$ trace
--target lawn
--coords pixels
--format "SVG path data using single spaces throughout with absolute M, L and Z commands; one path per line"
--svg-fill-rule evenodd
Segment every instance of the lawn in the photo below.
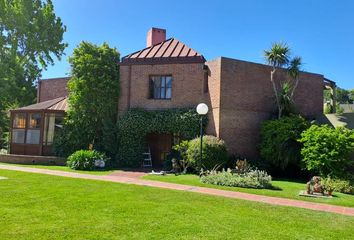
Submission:
M 118 171 L 116 170 L 105 170 L 91 171 L 75 170 L 70 168 L 66 166 L 62 166 L 46 165 L 38 165 L 30 164 L 32 165 L 20 164 L 16 164 L 4 163 L 0 162 L 0 166 L 2 164 L 18 166 L 25 167 L 38 168 L 43 169 L 56 170 L 70 172 L 83 173 L 87 174 L 100 175 L 107 175 L 114 172 L 114 171 Z
M 11 239 L 156 239 L 354 239 L 354 217 L 340 215 L 295 208 L 277 206 L 260 203 L 211 196 L 194 193 L 115 183 L 61 177 L 4 170 L 0 170 L 0 176 L 8 177 L 8 180 L 0 180 L 0 239 L 4 240 Z
M 240 188 L 236 187 L 227 187 L 210 184 L 205 184 L 200 181 L 198 176 L 189 174 L 187 175 L 177 175 L 179 176 L 171 175 L 162 176 L 160 175 L 147 175 L 142 178 L 146 179 L 167 182 L 198 186 L 214 188 L 227 190 L 234 191 L 250 193 L 261 195 L 294 199 L 307 201 L 324 203 L 343 206 L 354 207 L 354 195 L 343 194 L 335 192 L 333 195 L 334 197 L 330 199 L 323 199 L 304 197 L 298 195 L 300 190 L 305 190 L 307 184 L 303 183 L 277 180 L 272 181 L 273 186 L 279 188 L 279 190 L 261 189 Z

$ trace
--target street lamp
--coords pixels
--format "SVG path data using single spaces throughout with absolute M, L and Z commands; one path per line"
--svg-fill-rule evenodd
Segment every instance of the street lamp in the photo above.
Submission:
M 208 112 L 208 106 L 204 103 L 199 103 L 196 109 L 197 112 L 200 116 L 200 161 L 202 164 L 202 146 L 203 130 L 203 116 L 207 114 Z

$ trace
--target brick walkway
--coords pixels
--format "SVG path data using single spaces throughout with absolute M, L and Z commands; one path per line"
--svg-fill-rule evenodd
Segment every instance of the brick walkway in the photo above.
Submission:
M 148 172 L 146 171 L 136 170 L 122 170 L 118 171 L 115 171 L 112 173 L 108 175 L 111 176 L 124 177 L 138 179 L 148 174 Z M 148 171 L 151 172 L 151 171 L 152 170 Z
M 354 216 L 354 208 L 338 206 L 326 204 L 309 202 L 289 199 L 265 196 L 245 193 L 201 187 L 178 184 L 146 180 L 135 178 L 119 175 L 108 175 L 104 176 L 85 174 L 53 170 L 32 168 L 7 165 L 0 165 L 0 169 L 20 171 L 25 172 L 45 174 L 59 176 L 75 178 L 96 180 L 113 182 L 130 184 L 176 190 L 185 191 L 224 197 L 265 203 L 274 205 L 295 207 L 340 214 L 345 215 Z

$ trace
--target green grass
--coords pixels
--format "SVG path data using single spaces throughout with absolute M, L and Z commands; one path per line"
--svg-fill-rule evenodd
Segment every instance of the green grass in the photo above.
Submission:
M 86 174 L 99 175 L 107 175 L 117 170 L 107 170 L 91 171 L 75 170 L 70 168 L 66 166 L 62 166 L 46 165 L 38 165 L 30 164 L 32 165 L 22 164 L 14 164 L 4 163 L 0 162 L 0 166 L 2 164 L 18 166 L 25 167 L 38 168 L 43 169 L 56 170 L 70 172 L 82 173 Z
M 194 193 L 107 182 L 69 178 L 4 170 L 0 170 L 0 176 L 8 177 L 8 180 L 0 180 L 0 239 L 32 240 L 51 239 L 169 239 L 354 239 L 354 217 L 295 208 L 270 205 L 261 203 L 210 196 Z
M 142 178 L 146 179 L 167 182 L 206 187 L 214 188 L 233 191 L 243 192 L 261 195 L 294 199 L 315 202 L 324 203 L 343 206 L 354 207 L 354 195 L 343 194 L 335 192 L 333 195 L 334 197 L 330 199 L 324 199 L 304 197 L 298 195 L 299 191 L 306 189 L 306 184 L 302 183 L 286 181 L 272 181 L 273 186 L 278 188 L 281 190 L 260 189 L 256 189 L 233 187 L 229 187 L 221 186 L 210 184 L 205 184 L 200 181 L 198 176 L 189 174 L 187 175 L 177 175 L 179 176 L 171 175 L 162 176 L 160 175 L 147 175 Z

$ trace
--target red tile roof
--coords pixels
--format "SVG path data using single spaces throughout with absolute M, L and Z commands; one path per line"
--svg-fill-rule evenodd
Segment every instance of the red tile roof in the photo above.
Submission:
M 34 104 L 16 109 L 10 111 L 27 111 L 25 110 L 32 111 L 40 111 L 44 110 L 57 111 L 67 111 L 68 107 L 68 104 L 67 97 L 62 97 L 58 98 L 42 102 Z
M 146 48 L 128 55 L 122 58 L 122 65 L 131 64 L 145 64 L 178 63 L 203 63 L 207 60 L 200 54 L 194 50 L 178 40 L 174 38 L 170 38 L 160 43 Z

